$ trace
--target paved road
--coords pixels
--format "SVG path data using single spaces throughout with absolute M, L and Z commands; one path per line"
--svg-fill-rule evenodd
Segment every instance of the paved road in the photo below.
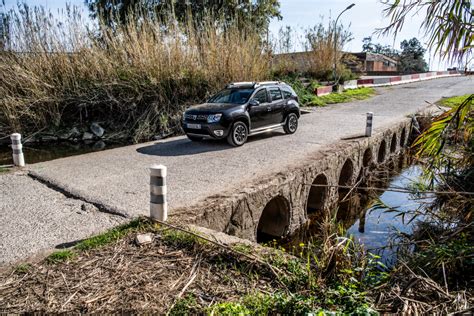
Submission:
M 261 176 L 282 170 L 324 147 L 345 137 L 363 133 L 365 129 L 365 112 L 374 111 L 374 132 L 386 125 L 398 122 L 402 118 L 426 107 L 428 102 L 434 102 L 444 96 L 458 95 L 473 92 L 474 82 L 472 77 L 452 77 L 377 89 L 378 95 L 368 100 L 336 105 L 324 108 L 316 109 L 313 113 L 302 116 L 297 134 L 286 135 L 279 131 L 252 138 L 243 147 L 232 148 L 224 142 L 208 141 L 201 143 L 192 143 L 184 137 L 176 137 L 165 140 L 50 161 L 29 166 L 32 174 L 73 195 L 129 217 L 148 214 L 149 188 L 149 176 L 148 167 L 153 164 L 165 164 L 168 168 L 168 200 L 171 214 L 178 208 L 189 206 L 205 198 L 231 189 L 237 191 Z M 113 216 L 100 218 L 99 213 L 93 212 L 98 217 L 88 218 L 79 224 L 74 233 L 68 235 L 63 231 L 56 231 L 57 226 L 74 227 L 74 220 L 63 216 L 52 216 L 49 221 L 55 224 L 46 229 L 43 222 L 34 228 L 41 232 L 31 231 L 21 226 L 22 212 L 16 212 L 17 216 L 11 216 L 2 221 L 2 252 L 15 252 L 16 239 L 19 235 L 30 253 L 47 246 L 48 242 L 51 248 L 59 239 L 65 242 L 82 238 L 91 230 L 103 229 L 120 220 Z M 11 191 L 1 189 L 0 212 L 9 212 L 16 202 L 11 196 Z M 52 205 L 50 209 L 45 206 L 45 213 L 61 211 L 73 213 L 67 209 Z M 31 202 L 23 207 L 35 209 L 35 199 L 42 200 L 40 194 L 31 196 Z M 34 242 L 37 234 L 49 240 L 45 244 L 38 245 Z M 43 193 L 49 201 L 49 193 Z M 9 200 L 3 199 L 5 193 Z M 58 235 L 57 239 L 48 237 Z M 20 198 L 29 199 L 28 195 Z
M 98 211 L 94 206 L 79 200 L 68 198 L 62 194 L 49 188 L 43 184 L 34 180 L 22 171 L 17 173 L 0 175 L 0 221 L 1 225 L 0 234 L 0 265 L 33 255 L 39 251 L 57 247 L 66 246 L 65 243 L 89 237 L 90 235 L 99 233 L 124 221 L 123 218 L 109 215 Z

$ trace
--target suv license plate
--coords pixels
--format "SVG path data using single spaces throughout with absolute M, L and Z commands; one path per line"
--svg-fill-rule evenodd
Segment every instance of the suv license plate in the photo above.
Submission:
M 201 129 L 201 124 L 187 124 L 187 127 L 191 129 Z

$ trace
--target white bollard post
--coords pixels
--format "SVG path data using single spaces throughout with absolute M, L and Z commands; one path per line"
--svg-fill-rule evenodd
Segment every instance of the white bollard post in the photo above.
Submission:
M 366 130 L 365 136 L 367 137 L 371 137 L 372 133 L 373 121 L 373 112 L 367 112 Z
M 14 165 L 17 166 L 24 167 L 25 165 L 24 157 L 22 149 L 21 138 L 21 134 L 17 133 L 15 133 L 10 136 L 12 143 L 13 157 Z
M 168 207 L 166 198 L 167 190 L 166 182 L 167 170 L 166 166 L 160 165 L 154 165 L 150 167 L 150 218 L 165 222 L 167 218 Z

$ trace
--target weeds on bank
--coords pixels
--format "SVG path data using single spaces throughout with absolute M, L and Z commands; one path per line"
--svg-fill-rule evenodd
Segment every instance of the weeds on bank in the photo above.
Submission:
M 250 254 L 254 250 L 253 246 L 247 244 L 242 244 L 240 243 L 233 245 L 233 247 L 232 247 L 235 251 L 240 252 L 246 254 Z
M 117 241 L 134 231 L 147 228 L 150 229 L 154 227 L 143 219 L 139 218 L 132 221 L 109 230 L 102 234 L 91 237 L 80 242 L 70 249 L 62 250 L 54 252 L 47 257 L 46 261 L 51 264 L 56 264 L 70 260 L 76 257 L 79 251 L 85 251 L 94 249 L 105 246 L 109 244 Z
M 375 94 L 375 89 L 368 87 L 361 87 L 363 88 L 352 89 L 346 90 L 340 93 L 332 93 L 327 95 L 321 96 L 313 96 L 308 103 L 309 106 L 324 106 L 330 104 L 342 103 L 349 102 L 356 100 L 363 100 L 369 98 Z
M 439 102 L 440 105 L 448 107 L 453 107 L 458 106 L 464 102 L 471 94 L 467 94 L 460 96 L 456 96 L 448 98 L 441 99 Z
M 191 248 L 196 245 L 207 245 L 208 243 L 207 241 L 196 236 L 188 233 L 177 230 L 171 229 L 164 229 L 161 233 L 161 238 L 167 243 L 179 248 Z
M 133 231 L 136 231 L 144 226 L 144 221 L 141 219 L 136 219 L 128 223 L 109 230 L 103 234 L 97 235 L 79 242 L 74 248 L 78 250 L 88 250 L 103 246 L 116 241 Z
M 46 261 L 51 264 L 55 264 L 68 261 L 71 260 L 77 256 L 77 253 L 71 250 L 67 249 L 68 250 L 63 250 L 54 252 L 47 257 Z
M 31 265 L 27 263 L 24 263 L 17 265 L 14 270 L 16 272 L 14 273 L 22 274 L 26 273 L 31 269 Z
M 279 279 L 283 286 L 272 293 L 266 293 L 256 292 L 247 294 L 236 301 L 228 302 L 219 302 L 208 309 L 209 314 L 222 315 L 238 314 L 253 315 L 263 315 L 279 313 L 283 314 L 332 313 L 346 314 L 348 313 L 369 315 L 377 313 L 371 308 L 372 304 L 367 294 L 368 290 L 386 281 L 388 273 L 384 272 L 378 256 L 368 255 L 352 239 L 338 236 L 339 228 L 332 219 L 325 227 L 330 229 L 324 235 L 322 239 L 300 244 L 286 249 L 272 241 L 269 245 L 274 249 L 264 254 L 265 260 L 278 271 Z

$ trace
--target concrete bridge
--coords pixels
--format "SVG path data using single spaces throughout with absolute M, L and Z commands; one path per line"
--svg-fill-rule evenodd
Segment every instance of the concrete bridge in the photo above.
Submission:
M 350 191 L 349 187 L 370 176 L 371 172 L 399 155 L 408 143 L 412 129 L 412 119 L 405 119 L 398 123 L 387 127 L 372 137 L 356 137 L 350 140 L 339 142 L 301 160 L 298 165 L 260 179 L 235 192 L 224 193 L 210 198 L 192 207 L 188 207 L 174 211 L 172 217 L 175 221 L 189 223 L 210 228 L 253 241 L 262 242 L 292 234 L 312 217 L 320 219 L 327 215 L 333 216 L 337 210 L 339 220 L 354 216 L 350 201 L 340 202 Z M 188 214 L 199 214 L 189 221 Z
M 430 108 L 429 102 L 434 102 L 445 96 L 462 95 L 473 91 L 473 77 L 453 77 L 376 89 L 377 95 L 367 100 L 319 108 L 301 117 L 299 130 L 293 136 L 275 132 L 251 138 L 243 147 L 231 148 L 225 143 L 211 141 L 193 144 L 184 137 L 179 137 L 30 165 L 25 171 L 0 176 L 0 254 L 0 264 L 26 257 L 43 250 L 60 246 L 102 231 L 136 216 L 149 214 L 149 166 L 162 163 L 168 167 L 168 201 L 170 208 L 169 220 L 179 224 L 194 224 L 252 240 L 262 240 L 267 236 L 281 236 L 294 231 L 312 215 L 332 211 L 339 198 L 347 194 L 347 189 L 317 187 L 310 184 L 353 185 L 361 173 L 370 172 L 370 167 L 385 162 L 405 145 L 410 133 L 410 115 Z M 346 139 L 365 132 L 366 115 L 369 111 L 374 113 L 374 136 Z M 339 213 L 344 214 L 343 204 Z

